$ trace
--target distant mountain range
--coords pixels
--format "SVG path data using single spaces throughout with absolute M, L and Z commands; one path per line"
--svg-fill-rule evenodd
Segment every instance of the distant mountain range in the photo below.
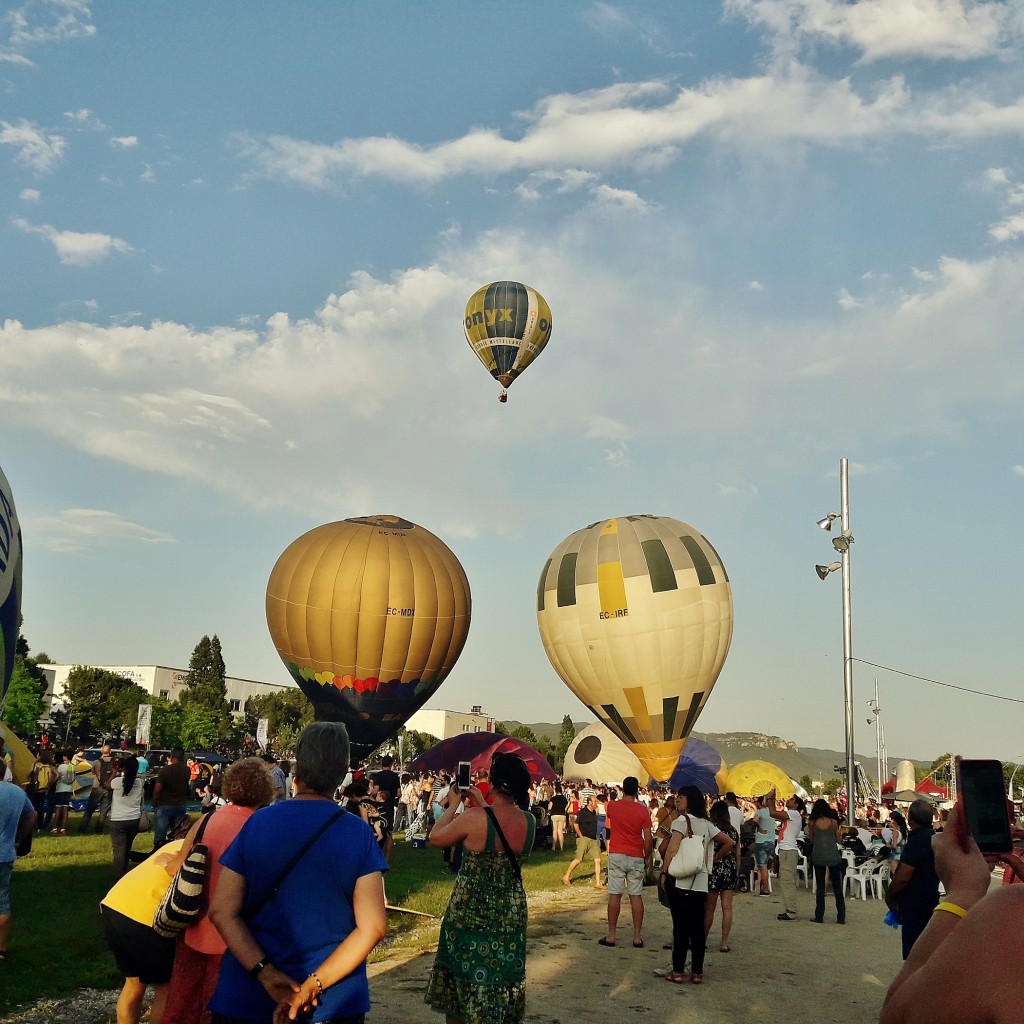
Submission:
M 796 743 L 778 737 L 756 732 L 706 733 L 692 732 L 692 736 L 702 740 L 714 747 L 729 765 L 755 759 L 768 761 L 778 766 L 792 778 L 798 781 L 806 773 L 813 781 L 824 780 L 843 774 L 843 769 L 837 772 L 835 768 L 845 764 L 845 752 L 822 748 L 798 747 Z M 540 723 L 520 723 L 506 720 L 505 724 L 510 727 L 525 724 L 539 737 L 556 741 L 562 724 Z M 867 775 L 873 780 L 877 771 L 877 760 L 873 751 L 869 754 L 857 753 L 856 758 L 862 765 Z M 888 767 L 891 773 L 903 758 L 888 757 Z M 577 733 L 591 723 L 574 721 Z M 928 768 L 931 762 L 913 761 L 917 768 Z

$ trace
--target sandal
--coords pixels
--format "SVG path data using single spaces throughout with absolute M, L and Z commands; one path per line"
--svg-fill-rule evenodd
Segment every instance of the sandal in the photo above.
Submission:
M 687 979 L 685 974 L 673 971 L 664 975 L 664 980 L 674 983 L 679 984 L 685 983 Z
M 615 947 L 616 943 L 613 941 L 609 941 L 604 937 L 600 937 L 597 941 L 599 945 L 606 947 Z
M 703 974 L 691 974 L 690 978 L 690 982 L 695 985 L 699 985 L 703 983 Z
M 723 953 L 727 953 L 731 952 L 731 948 L 728 944 L 724 944 L 720 946 L 719 952 Z

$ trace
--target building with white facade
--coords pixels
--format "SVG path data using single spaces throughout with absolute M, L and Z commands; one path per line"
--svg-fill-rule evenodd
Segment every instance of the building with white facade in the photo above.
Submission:
M 442 740 L 466 733 L 495 731 L 495 719 L 485 714 L 481 707 L 475 705 L 469 712 L 423 709 L 416 712 L 405 724 L 406 729 L 426 733 Z
M 177 700 L 188 676 L 187 670 L 155 665 L 98 665 L 93 667 L 126 677 L 152 695 Z M 251 697 L 295 688 L 293 684 L 276 684 L 227 676 L 225 680 L 228 700 L 233 713 L 241 714 L 247 700 Z M 46 677 L 48 686 L 45 698 L 48 709 L 63 708 L 63 693 L 67 678 L 76 665 L 45 664 L 39 666 Z

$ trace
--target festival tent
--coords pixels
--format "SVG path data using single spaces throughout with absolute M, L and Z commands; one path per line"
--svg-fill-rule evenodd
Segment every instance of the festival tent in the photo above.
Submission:
M 937 786 L 930 778 L 925 778 L 915 787 L 915 792 L 934 799 L 943 800 L 948 799 L 948 789 Z
M 588 726 L 577 735 L 568 749 L 564 760 L 563 777 L 567 780 L 582 781 L 588 778 L 595 782 L 620 784 L 625 777 L 630 776 L 646 780 L 647 774 L 636 755 L 604 724 L 599 721 Z
M 489 770 L 493 756 L 498 753 L 515 753 L 524 759 L 533 781 L 554 780 L 558 775 L 540 753 L 523 741 L 496 732 L 478 732 L 461 734 L 442 741 L 413 760 L 406 768 L 411 772 L 425 771 L 434 772 L 446 770 L 454 774 L 460 761 L 469 761 L 473 771 Z

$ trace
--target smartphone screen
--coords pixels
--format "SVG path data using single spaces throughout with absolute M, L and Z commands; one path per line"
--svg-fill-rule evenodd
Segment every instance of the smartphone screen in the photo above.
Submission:
M 996 760 L 958 760 L 958 783 L 968 830 L 977 843 L 982 853 L 1002 853 L 1011 851 L 1012 845 L 1002 764 Z
M 460 790 L 466 790 L 470 788 L 472 784 L 471 773 L 471 762 L 462 761 L 458 763 L 457 778 L 457 788 Z

